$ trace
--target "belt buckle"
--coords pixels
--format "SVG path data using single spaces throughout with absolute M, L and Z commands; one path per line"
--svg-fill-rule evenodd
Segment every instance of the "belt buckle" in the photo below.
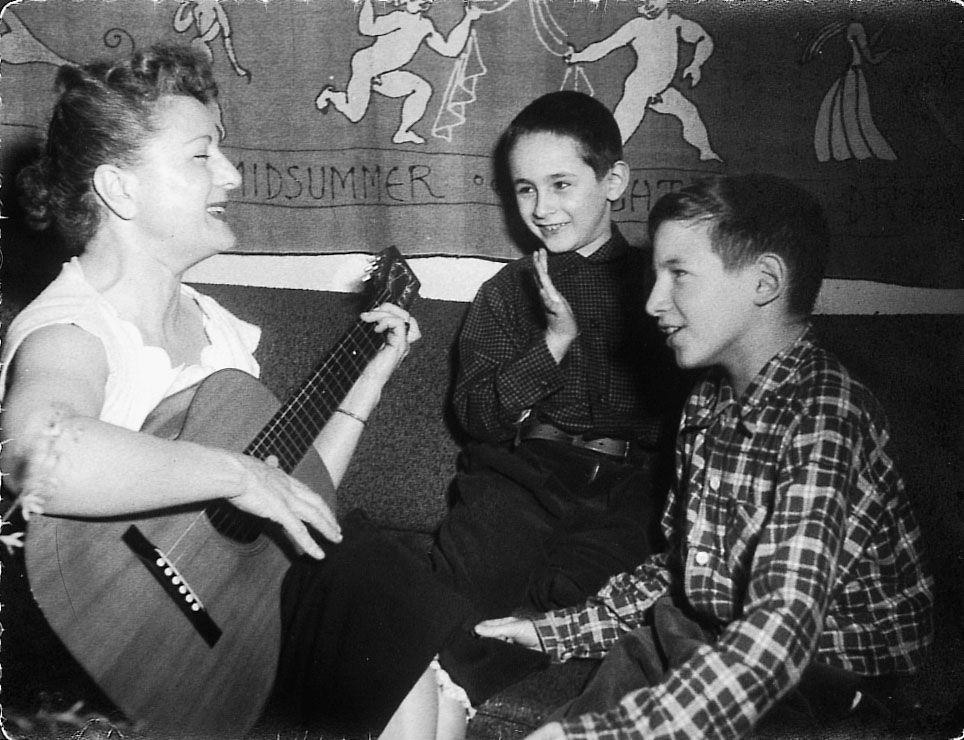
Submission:
M 618 442 L 622 444 L 622 451 L 617 453 L 616 451 L 610 452 L 605 449 L 606 445 L 601 441 L 594 446 L 594 440 L 586 440 L 580 435 L 573 438 L 572 442 L 578 446 L 585 448 L 597 453 L 623 461 L 627 461 L 629 450 L 629 442 L 624 440 L 617 440 L 613 438 L 599 438 L 604 439 L 608 442 Z
M 515 423 L 516 429 L 516 433 L 512 445 L 513 449 L 517 448 L 521 443 L 525 437 L 523 432 L 527 422 L 532 414 L 532 408 L 530 407 L 523 410 L 519 415 Z
M 622 446 L 622 451 L 617 455 L 613 455 L 623 462 L 625 462 L 628 458 L 630 446 L 629 442 L 625 440 L 618 440 Z

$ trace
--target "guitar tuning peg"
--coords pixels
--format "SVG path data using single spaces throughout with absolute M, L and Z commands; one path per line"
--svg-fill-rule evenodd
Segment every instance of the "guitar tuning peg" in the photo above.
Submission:
M 362 280 L 365 282 L 370 281 L 375 274 L 380 268 L 383 262 L 383 258 L 381 254 L 374 254 L 367 257 L 366 266 Z

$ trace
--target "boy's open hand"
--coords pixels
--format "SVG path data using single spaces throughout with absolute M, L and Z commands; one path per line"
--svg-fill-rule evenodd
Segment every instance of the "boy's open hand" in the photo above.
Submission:
M 565 734 L 561 725 L 557 722 L 552 722 L 541 727 L 526 737 L 525 740 L 565 740 Z
M 548 259 L 546 250 L 542 248 L 534 253 L 533 260 L 541 298 L 547 319 L 546 342 L 550 351 L 557 363 L 561 361 L 578 334 L 579 330 L 574 313 L 568 301 L 554 286 L 548 272 Z
M 476 625 L 475 632 L 483 637 L 488 637 L 514 643 L 530 649 L 541 649 L 541 645 L 533 622 L 527 618 L 515 617 L 509 617 L 486 620 Z

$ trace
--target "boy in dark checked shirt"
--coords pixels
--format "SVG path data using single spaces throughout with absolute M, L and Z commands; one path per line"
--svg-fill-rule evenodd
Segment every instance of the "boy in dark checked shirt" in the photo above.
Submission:
M 919 530 L 886 447 L 889 436 L 879 403 L 835 358 L 817 345 L 808 321 L 822 278 L 828 251 L 827 229 L 820 207 L 809 194 L 779 177 L 749 175 L 711 178 L 659 199 L 649 217 L 657 280 L 647 303 L 682 368 L 707 368 L 685 405 L 677 441 L 677 482 L 662 519 L 669 547 L 633 571 L 615 577 L 583 606 L 551 612 L 531 621 L 513 617 L 481 623 L 476 632 L 547 651 L 553 657 L 606 656 L 583 693 L 530 738 L 741 737 L 774 709 L 817 721 L 845 715 L 863 704 L 880 707 L 873 696 L 889 679 L 916 669 L 932 636 L 932 579 L 923 567 Z
M 652 319 L 645 314 L 645 295 L 638 290 L 651 274 L 649 253 L 629 245 L 611 221 L 611 209 L 631 180 L 617 124 L 604 104 L 580 92 L 555 92 L 533 101 L 512 121 L 500 145 L 522 221 L 542 243 L 534 253 L 507 265 L 482 286 L 468 313 L 459 338 L 459 365 L 453 400 L 458 419 L 474 441 L 464 447 L 452 510 L 442 524 L 432 555 L 435 572 L 474 600 L 484 617 L 501 615 L 522 606 L 544 610 L 581 603 L 615 573 L 634 567 L 653 551 L 672 462 L 672 426 L 683 399 L 676 370 Z

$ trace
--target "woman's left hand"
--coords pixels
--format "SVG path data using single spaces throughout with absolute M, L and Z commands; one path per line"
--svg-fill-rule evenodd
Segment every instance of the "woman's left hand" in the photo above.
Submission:
M 417 341 L 421 338 L 420 328 L 415 318 L 405 310 L 391 303 L 384 303 L 371 310 L 360 314 L 361 320 L 373 324 L 374 331 L 385 336 L 385 344 L 379 355 L 388 355 L 392 360 L 390 370 L 394 370 L 408 354 L 411 344 Z
M 409 352 L 411 344 L 421 338 L 421 332 L 417 322 L 407 311 L 391 303 L 385 303 L 360 314 L 360 319 L 371 325 L 376 335 L 384 338 L 385 342 L 368 363 L 342 400 L 337 410 L 343 413 L 333 415 L 316 440 L 315 445 L 336 487 L 342 480 L 364 427 L 380 401 L 383 388 Z

